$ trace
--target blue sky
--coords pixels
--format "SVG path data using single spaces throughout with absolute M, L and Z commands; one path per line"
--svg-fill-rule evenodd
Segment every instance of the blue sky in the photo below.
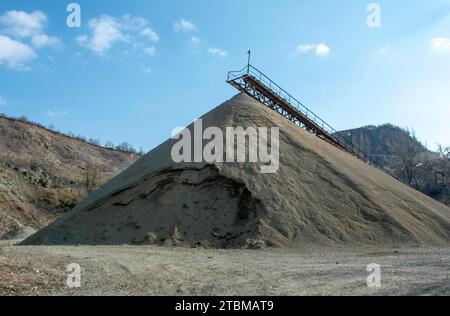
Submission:
M 127 141 L 139 149 L 149 150 L 169 137 L 175 127 L 184 126 L 234 95 L 236 91 L 225 82 L 227 71 L 241 69 L 246 63 L 246 50 L 253 49 L 253 63 L 337 129 L 345 129 L 388 122 L 404 127 L 413 127 L 418 137 L 433 150 L 438 142 L 450 146 L 450 0 L 415 1 L 413 6 L 408 0 L 377 1 L 381 15 L 381 28 L 370 28 L 367 24 L 367 5 L 373 1 L 226 0 L 150 1 L 143 0 L 123 1 L 77 1 L 81 8 L 81 28 L 69 28 L 66 24 L 68 1 L 39 0 L 0 2 L 0 112 L 16 116 L 22 115 L 46 125 L 52 124 L 62 131 L 116 143 Z

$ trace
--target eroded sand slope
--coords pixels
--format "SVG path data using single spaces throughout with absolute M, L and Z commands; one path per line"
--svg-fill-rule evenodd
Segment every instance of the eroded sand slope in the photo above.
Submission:
M 313 246 L 382 244 L 386 246 L 409 245 L 448 245 L 450 240 L 450 208 L 404 185 L 383 172 L 372 167 L 310 134 L 248 96 L 240 94 L 202 117 L 204 128 L 215 125 L 223 130 L 228 126 L 257 127 L 280 127 L 280 168 L 276 174 L 260 174 L 260 165 L 252 163 L 173 164 L 170 154 L 174 140 L 169 140 L 152 151 L 89 197 L 64 217 L 26 240 L 24 244 L 152 244 L 195 246 L 199 245 L 222 248 L 278 246 L 289 247 Z

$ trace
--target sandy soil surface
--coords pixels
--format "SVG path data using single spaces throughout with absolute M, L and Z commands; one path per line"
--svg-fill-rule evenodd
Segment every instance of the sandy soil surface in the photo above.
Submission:
M 52 246 L 30 247 L 8 246 L 2 244 L 0 248 L 0 295 L 448 295 L 450 295 L 450 248 L 414 248 L 379 251 L 368 250 L 356 252 L 344 250 L 335 251 L 263 250 L 217 250 L 170 248 L 151 246 Z M 367 285 L 367 264 L 376 263 L 381 266 L 381 289 L 370 289 Z M 67 276 L 66 267 L 72 263 L 77 263 L 81 268 L 81 288 L 70 289 L 66 285 Z

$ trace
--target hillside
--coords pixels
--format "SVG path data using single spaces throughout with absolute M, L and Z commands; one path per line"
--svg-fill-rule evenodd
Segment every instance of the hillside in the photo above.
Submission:
M 0 118 L 0 239 L 5 233 L 22 226 L 29 226 L 34 229 L 40 229 L 60 215 L 73 207 L 88 193 L 127 167 L 139 157 L 137 154 L 118 151 L 90 144 L 80 139 L 73 138 L 28 122 L 4 117 Z
M 379 164 L 389 169 L 394 167 L 398 163 L 398 159 L 396 151 L 396 147 L 400 144 L 403 144 L 411 141 L 416 142 L 417 146 L 424 152 L 430 152 L 419 142 L 405 130 L 391 124 L 386 124 L 378 126 L 367 126 L 359 128 L 342 131 L 340 133 L 349 139 L 375 160 Z
M 343 131 L 339 133 L 345 136 L 369 155 L 374 160 L 401 180 L 422 192 L 441 202 L 448 204 L 450 203 L 449 193 L 450 183 L 450 165 L 448 158 L 440 157 L 437 153 L 429 151 L 415 136 L 412 132 L 390 124 L 386 124 L 378 126 L 369 126 Z M 408 172 L 413 176 L 412 183 L 410 183 L 404 173 L 410 164 Z M 401 158 L 402 155 L 407 155 L 406 163 Z

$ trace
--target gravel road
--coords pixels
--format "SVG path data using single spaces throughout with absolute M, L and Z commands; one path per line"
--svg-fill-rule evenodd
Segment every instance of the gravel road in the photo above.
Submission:
M 422 248 L 376 251 L 324 250 L 320 251 L 276 250 L 216 250 L 128 246 L 30 247 L 8 246 L 2 245 L 0 249 L 0 295 L 227 295 L 405 295 L 450 295 L 450 248 Z M 373 262 L 381 266 L 381 288 L 368 288 L 366 267 Z M 81 288 L 67 288 L 66 281 L 69 273 L 66 269 L 71 262 L 81 266 Z

